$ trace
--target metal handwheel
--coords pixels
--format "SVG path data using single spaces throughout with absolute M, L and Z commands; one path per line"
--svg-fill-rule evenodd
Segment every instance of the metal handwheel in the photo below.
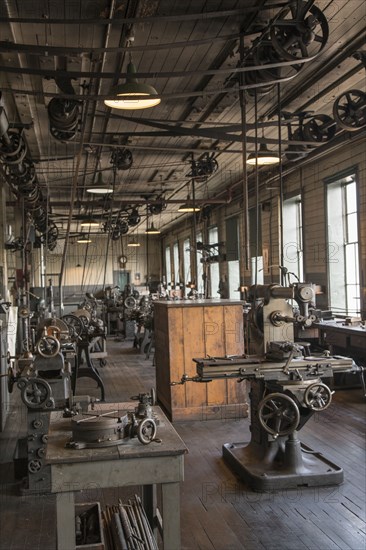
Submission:
M 320 411 L 324 410 L 330 406 L 332 399 L 332 393 L 329 387 L 323 383 L 319 382 L 318 383 L 314 383 L 308 386 L 304 394 L 304 401 L 307 407 L 315 411 Z
M 269 433 L 275 437 L 287 435 L 295 431 L 299 424 L 300 418 L 299 408 L 293 399 L 285 394 L 281 393 L 273 393 L 268 395 L 259 403 L 258 410 L 258 417 L 261 425 L 266 432 Z
M 270 35 L 273 47 L 280 56 L 285 60 L 294 61 L 304 58 L 316 56 L 322 51 L 328 41 L 329 33 L 329 27 L 326 18 L 323 13 L 316 5 L 308 6 L 312 3 L 305 0 L 296 0 L 281 10 L 270 29 Z
M 41 356 L 46 357 L 55 357 L 60 350 L 60 341 L 56 337 L 52 336 L 45 335 L 37 342 L 36 347 L 36 352 L 40 354 Z
M 84 329 L 84 325 L 82 320 L 81 318 L 71 314 L 67 314 L 62 317 L 62 319 L 67 325 L 69 329 L 70 335 L 72 337 L 80 337 Z
M 351 89 L 340 95 L 335 101 L 333 107 L 333 116 L 339 126 L 349 131 L 355 131 L 366 126 L 366 93 L 360 90 L 355 89 Z
M 129 296 L 125 299 L 124 303 L 125 307 L 129 309 L 132 309 L 136 307 L 136 300 L 133 296 Z
M 30 379 L 25 381 L 23 380 L 18 383 L 18 387 L 20 387 L 21 391 L 21 398 L 24 404 L 29 408 L 34 409 L 47 407 L 49 403 L 51 403 L 50 399 L 51 397 L 51 388 L 47 381 L 40 378 L 35 379 Z
M 157 432 L 157 428 L 154 420 L 149 418 L 145 418 L 138 426 L 137 431 L 137 436 L 139 440 L 142 444 L 146 445 L 152 442 L 155 438 Z

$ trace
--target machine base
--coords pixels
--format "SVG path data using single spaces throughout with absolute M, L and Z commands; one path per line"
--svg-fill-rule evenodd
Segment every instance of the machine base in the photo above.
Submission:
M 292 451 L 290 448 L 289 456 L 285 456 L 284 460 L 276 461 L 276 454 L 270 446 L 264 457 L 263 446 L 252 443 L 229 443 L 223 445 L 223 457 L 225 461 L 238 477 L 255 491 L 264 492 L 283 488 L 288 489 L 302 487 L 337 485 L 343 483 L 343 469 L 339 467 L 327 459 L 320 453 L 315 452 L 304 444 L 298 442 L 298 448 L 295 452 L 295 461 L 291 455 Z M 272 444 L 276 446 L 276 440 Z

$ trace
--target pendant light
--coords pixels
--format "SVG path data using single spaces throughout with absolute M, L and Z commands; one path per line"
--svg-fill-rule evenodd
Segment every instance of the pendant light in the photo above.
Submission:
M 253 166 L 257 165 L 260 166 L 276 164 L 280 163 L 280 157 L 276 152 L 270 151 L 265 143 L 261 143 L 257 152 L 250 153 L 247 159 L 246 164 Z M 264 132 L 262 129 L 262 138 L 264 138 Z
M 87 192 L 93 194 L 102 194 L 104 195 L 113 193 L 113 189 L 111 185 L 109 184 L 105 184 L 103 181 L 103 177 L 102 172 L 99 172 L 97 177 L 97 181 L 95 185 L 86 189 Z
M 146 229 L 145 233 L 150 235 L 155 234 L 160 234 L 160 230 L 156 228 L 155 228 L 153 223 L 151 223 L 151 226 Z
M 200 207 L 198 205 L 194 204 L 193 203 L 188 194 L 187 198 L 187 202 L 183 204 L 179 207 L 178 212 L 187 213 L 191 213 L 198 212 L 200 211 Z
M 130 55 L 130 60 L 127 67 L 126 82 L 115 87 L 111 90 L 110 94 L 113 98 L 104 100 L 105 105 L 111 108 L 119 109 L 132 110 L 149 108 L 158 105 L 161 101 L 161 99 L 157 97 L 157 92 L 155 88 L 148 84 L 139 82 L 135 75 L 137 71 L 135 65 L 133 64 L 131 54 Z M 137 96 L 135 100 L 132 96 Z
M 91 243 L 92 241 L 87 234 L 81 234 L 77 240 L 77 243 Z
M 134 238 L 133 240 L 128 242 L 127 245 L 127 247 L 139 247 L 141 246 L 139 242 L 137 242 Z
M 82 227 L 99 227 L 100 225 L 100 223 L 96 220 L 92 218 L 88 218 L 81 222 L 80 225 Z

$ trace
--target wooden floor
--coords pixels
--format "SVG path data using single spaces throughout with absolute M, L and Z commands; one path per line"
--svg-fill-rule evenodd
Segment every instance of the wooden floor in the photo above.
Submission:
M 185 480 L 182 486 L 182 548 L 186 550 L 340 550 L 364 550 L 366 546 L 365 527 L 365 399 L 360 389 L 338 391 L 330 408 L 312 419 L 301 431 L 301 440 L 315 450 L 322 452 L 345 471 L 345 481 L 341 486 L 324 488 L 303 488 L 265 493 L 254 493 L 241 483 L 224 463 L 221 457 L 222 443 L 249 440 L 249 419 L 229 420 L 225 419 L 176 423 L 175 427 L 189 448 L 185 463 Z M 18 389 L 14 389 L 6 429 L 0 436 L 0 550 L 55 550 L 55 501 L 53 496 L 21 496 L 18 483 L 14 481 L 12 458 L 17 438 L 24 435 L 25 408 L 20 401 Z M 150 390 L 155 381 L 155 367 L 132 347 L 131 342 L 117 342 L 112 339 L 108 342 L 108 365 L 100 369 L 105 384 L 107 401 L 126 401 L 133 395 Z M 79 496 L 82 501 L 100 500 L 102 505 L 115 503 L 120 496 L 124 498 L 138 492 L 138 488 L 97 491 L 91 480 L 90 491 Z M 99 394 L 85 378 L 78 391 Z

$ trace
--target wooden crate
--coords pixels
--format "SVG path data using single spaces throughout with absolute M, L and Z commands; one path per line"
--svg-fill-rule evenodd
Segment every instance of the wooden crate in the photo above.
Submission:
M 83 512 L 87 512 L 95 508 L 95 513 L 97 514 L 99 525 L 99 530 L 100 536 L 98 542 L 88 544 L 76 545 L 75 550 L 105 550 L 106 548 L 104 537 L 103 524 L 100 503 L 98 502 L 94 502 L 90 503 L 79 503 L 75 504 L 75 518 Z
M 191 359 L 210 356 L 241 355 L 244 351 L 243 314 L 243 304 L 239 301 L 222 300 L 172 301 L 156 302 L 154 306 L 154 320 L 157 399 L 164 408 L 172 421 L 181 420 L 199 420 L 236 418 L 247 416 L 246 388 L 244 382 L 238 384 L 236 379 L 226 380 L 216 380 L 209 383 L 200 383 L 188 382 L 183 385 L 171 386 L 171 382 L 180 381 L 184 373 L 193 377 L 196 373 L 196 365 Z

